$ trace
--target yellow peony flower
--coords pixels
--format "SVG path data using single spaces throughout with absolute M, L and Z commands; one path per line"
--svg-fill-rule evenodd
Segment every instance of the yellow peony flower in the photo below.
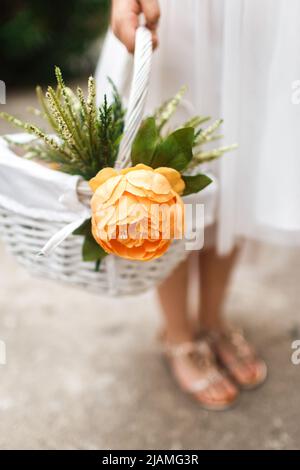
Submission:
M 185 184 L 179 172 L 173 169 L 163 167 L 155 169 L 142 164 L 118 171 L 112 168 L 103 168 L 89 183 L 94 193 L 91 201 L 92 215 L 92 230 L 94 238 L 105 251 L 132 260 L 150 260 L 161 256 L 168 248 L 173 238 L 182 238 L 184 229 L 184 206 L 180 195 L 184 190 Z

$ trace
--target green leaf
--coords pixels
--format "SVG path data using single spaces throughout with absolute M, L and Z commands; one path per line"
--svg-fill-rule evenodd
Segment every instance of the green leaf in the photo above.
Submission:
M 182 179 L 184 180 L 185 184 L 185 189 L 183 195 L 184 196 L 186 196 L 193 193 L 196 193 L 202 190 L 209 185 L 212 181 L 212 179 L 207 176 L 203 174 L 196 174 L 198 175 L 190 176 L 182 175 Z
M 83 260 L 89 262 L 102 260 L 107 254 L 103 249 L 96 241 L 91 233 L 87 235 L 86 235 L 83 243 L 82 250 L 82 254 Z
M 145 119 L 141 125 L 133 143 L 131 153 L 131 160 L 133 165 L 140 163 L 142 163 L 146 165 L 150 165 L 154 153 L 156 148 L 159 141 L 159 134 L 156 125 L 154 117 L 150 117 Z
M 88 235 L 88 233 L 91 233 L 91 218 L 85 220 L 81 226 L 76 229 L 73 233 L 73 235 Z
M 98 268 L 101 261 L 107 254 L 98 243 L 97 243 L 92 234 L 91 227 L 91 218 L 85 221 L 82 225 L 73 232 L 73 235 L 77 235 L 84 236 L 84 239 L 82 247 L 82 254 L 83 260 L 89 262 L 96 261 Z
M 170 167 L 180 171 L 184 170 L 193 157 L 192 146 L 193 148 L 194 134 L 194 129 L 190 127 L 188 128 L 183 128 L 179 129 L 167 136 L 167 138 L 161 143 L 157 147 L 153 158 L 151 164 L 153 168 L 164 166 Z

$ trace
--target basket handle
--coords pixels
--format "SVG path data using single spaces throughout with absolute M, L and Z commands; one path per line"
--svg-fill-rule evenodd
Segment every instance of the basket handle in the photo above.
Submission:
M 130 152 L 131 146 L 141 123 L 148 91 L 149 81 L 151 68 L 152 50 L 152 36 L 150 31 L 144 26 L 140 26 L 136 32 L 135 43 L 134 62 L 133 75 L 129 98 L 128 107 L 125 118 L 124 136 L 121 141 L 118 156 L 115 165 L 118 170 L 125 167 L 130 163 Z
M 144 108 L 146 101 L 150 76 L 152 53 L 152 36 L 150 30 L 143 26 L 139 26 L 136 32 L 133 75 L 129 98 L 128 106 L 125 118 L 124 135 L 121 141 L 117 159 L 114 167 L 118 169 L 124 168 L 130 165 L 130 152 L 132 143 L 136 135 L 142 120 Z M 85 205 L 89 206 L 90 200 L 92 193 L 91 189 L 86 181 L 79 181 L 77 191 L 79 198 Z

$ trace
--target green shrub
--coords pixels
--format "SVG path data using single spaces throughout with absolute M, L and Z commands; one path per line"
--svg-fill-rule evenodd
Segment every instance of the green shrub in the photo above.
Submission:
M 7 0 L 1 0 L 0 37 L 0 60 L 1 66 L 0 71 L 1 77 L 8 85 L 49 82 L 52 78 L 53 63 L 59 65 L 67 78 L 78 75 L 83 72 L 90 72 L 94 66 L 92 59 L 88 53 L 89 47 L 95 39 L 102 34 L 107 25 L 109 4 L 108 0 Z

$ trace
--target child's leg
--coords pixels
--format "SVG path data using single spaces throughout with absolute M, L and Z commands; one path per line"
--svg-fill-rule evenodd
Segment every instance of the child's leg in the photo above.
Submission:
M 236 247 L 230 255 L 222 257 L 218 256 L 214 247 L 210 248 L 199 251 L 200 275 L 200 328 L 203 330 L 208 330 L 212 329 L 217 330 L 224 326 L 223 312 L 223 308 L 225 297 L 231 277 L 232 272 L 235 265 L 237 257 L 239 253 L 239 249 Z
M 188 315 L 187 306 L 188 268 L 188 260 L 180 265 L 164 283 L 159 287 L 159 295 L 163 309 L 165 324 L 163 343 L 165 345 L 167 354 L 172 372 L 177 382 L 183 389 L 191 392 L 200 403 L 203 406 L 213 409 L 223 409 L 228 407 L 236 398 L 238 393 L 236 388 L 220 371 L 218 366 L 214 360 L 214 356 L 209 346 L 204 347 L 204 351 L 197 350 L 197 343 L 193 343 L 194 339 L 193 329 Z M 201 391 L 199 386 L 201 383 Z
M 225 257 L 218 256 L 214 248 L 209 248 L 199 252 L 200 274 L 200 314 L 199 316 L 200 330 L 212 338 L 212 343 L 215 351 L 219 359 L 239 384 L 245 388 L 251 388 L 257 386 L 265 380 L 267 369 L 265 363 L 255 354 L 255 350 L 245 338 L 242 332 L 229 328 L 224 318 L 223 312 L 224 302 L 231 275 L 234 268 L 239 251 L 236 247 L 231 254 Z
M 178 266 L 168 279 L 163 282 L 159 287 L 158 291 L 161 304 L 163 308 L 163 313 L 165 320 L 165 336 L 167 341 L 171 343 L 181 343 L 187 341 L 191 341 L 193 337 L 192 331 L 188 316 L 187 307 L 188 268 L 188 262 L 187 260 Z

